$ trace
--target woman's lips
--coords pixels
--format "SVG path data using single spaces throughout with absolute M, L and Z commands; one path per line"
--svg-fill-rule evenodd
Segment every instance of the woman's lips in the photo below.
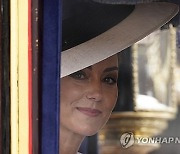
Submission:
M 76 107 L 77 110 L 84 114 L 88 116 L 93 117 L 100 115 L 102 112 L 100 110 L 96 109 L 89 108 L 83 107 Z

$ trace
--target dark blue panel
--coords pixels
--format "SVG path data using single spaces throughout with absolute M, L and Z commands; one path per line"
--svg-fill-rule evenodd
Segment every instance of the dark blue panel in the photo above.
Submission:
M 98 136 L 96 133 L 95 135 L 87 137 L 84 139 L 79 149 L 79 153 L 80 152 L 84 154 L 98 154 L 98 142 L 97 144 L 98 140 L 98 139 L 97 135 Z
M 41 131 L 41 153 L 44 154 L 59 154 L 59 125 L 60 97 L 60 62 L 61 40 L 61 1 L 59 0 L 44 0 L 43 3 L 43 16 L 42 39 L 42 112 L 41 116 L 42 120 Z
M 80 149 L 79 147 L 79 152 L 84 154 L 88 154 L 88 137 L 86 137 L 81 144 Z

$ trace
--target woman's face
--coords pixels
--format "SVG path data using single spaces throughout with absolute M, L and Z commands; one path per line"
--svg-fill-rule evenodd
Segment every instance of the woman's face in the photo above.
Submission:
M 117 99 L 117 95 L 118 87 L 117 89 L 118 67 L 118 61 L 117 54 L 107 59 L 75 73 L 61 79 L 61 120 L 60 118 L 61 129 L 65 128 L 73 132 L 86 136 L 92 135 L 96 133 L 107 121 L 115 105 Z

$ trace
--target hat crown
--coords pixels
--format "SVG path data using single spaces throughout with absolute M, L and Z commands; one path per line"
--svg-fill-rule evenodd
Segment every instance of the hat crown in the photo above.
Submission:
M 62 34 L 62 51 L 63 51 L 78 45 L 91 39 L 99 35 L 116 25 L 124 19 L 133 11 L 134 7 L 133 5 L 120 5 L 104 4 L 98 3 L 88 0 L 65 0 L 63 4 L 63 13 Z

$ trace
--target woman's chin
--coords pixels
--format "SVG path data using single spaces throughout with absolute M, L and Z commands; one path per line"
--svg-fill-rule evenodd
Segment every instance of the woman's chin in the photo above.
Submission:
M 91 122 L 93 121 L 89 122 L 79 121 L 78 126 L 77 123 L 73 123 L 73 126 L 75 127 L 70 127 L 74 129 L 74 133 L 75 132 L 84 136 L 91 136 L 95 134 L 106 124 L 107 120 L 108 119 L 104 120 L 105 119 L 97 121 L 93 122 L 95 121 Z
M 81 135 L 86 136 L 91 136 L 97 133 L 100 129 L 100 127 L 94 127 L 90 126 L 92 127 L 83 127 L 77 128 L 76 132 Z
M 79 132 L 81 135 L 86 136 L 91 136 L 95 135 L 98 131 L 85 131 L 83 132 Z

